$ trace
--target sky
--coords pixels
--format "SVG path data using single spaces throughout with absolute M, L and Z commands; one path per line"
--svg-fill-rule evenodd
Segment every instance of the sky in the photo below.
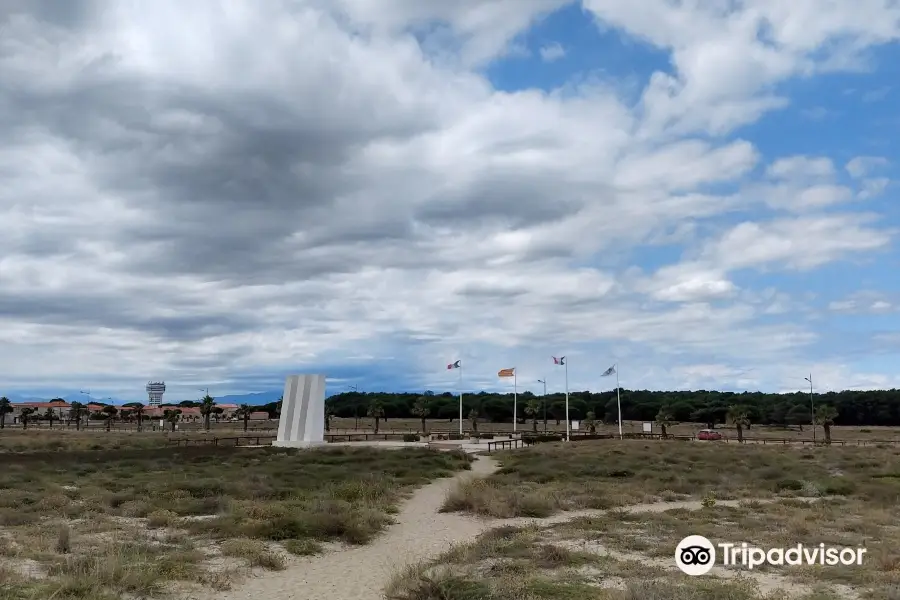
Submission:
M 550 356 L 567 356 L 569 389 L 609 390 L 617 384 L 600 373 L 616 363 L 622 388 L 802 391 L 811 374 L 816 391 L 900 387 L 900 264 L 896 244 L 900 223 L 900 3 L 896 0 L 581 0 L 455 0 L 310 0 L 154 2 L 6 0 L 0 12 L 0 394 L 46 396 L 90 390 L 94 396 L 141 401 L 147 380 L 166 380 L 170 399 L 192 398 L 207 387 L 214 396 L 278 390 L 289 373 L 326 373 L 330 393 L 346 390 L 513 390 L 497 370 L 515 366 L 517 390 L 563 391 L 567 374 Z

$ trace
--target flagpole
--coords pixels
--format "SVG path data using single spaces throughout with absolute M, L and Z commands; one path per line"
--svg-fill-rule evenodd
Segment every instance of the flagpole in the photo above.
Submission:
M 564 360 L 565 374 L 565 394 L 566 392 L 565 400 L 566 436 L 566 442 L 570 441 L 570 430 L 571 422 L 569 416 L 569 399 L 568 376 L 567 372 L 568 370 L 568 362 Z
M 621 404 L 620 399 L 618 363 L 614 365 L 616 373 L 616 387 L 617 395 L 618 417 L 618 424 L 620 440 L 623 439 L 622 420 Z
M 513 426 L 513 434 L 515 434 L 517 429 L 517 370 L 518 369 L 514 368 L 514 403 Z
M 459 377 L 459 431 L 461 437 L 463 434 L 463 397 L 462 374 L 462 366 L 460 362 L 459 372 L 460 370 Z

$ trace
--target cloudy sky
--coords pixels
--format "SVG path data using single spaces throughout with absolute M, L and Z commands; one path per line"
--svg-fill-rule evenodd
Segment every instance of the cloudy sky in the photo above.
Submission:
M 900 386 L 900 261 L 896 249 L 900 152 L 900 3 L 896 0 L 581 0 L 288 0 L 104 1 L 4 0 L 0 13 L 0 394 L 52 394 L 91 388 L 93 395 L 140 400 L 147 379 L 165 379 L 176 399 L 208 385 L 216 395 L 279 389 L 287 372 L 326 372 L 331 389 L 457 389 L 458 381 L 445 364 L 462 359 L 465 389 L 503 389 L 497 369 L 518 366 L 520 389 L 538 390 L 538 377 L 561 391 L 564 375 L 549 357 L 566 354 L 571 389 L 610 389 L 616 382 L 599 374 L 617 362 L 623 388 L 799 390 L 810 372 L 818 390 Z

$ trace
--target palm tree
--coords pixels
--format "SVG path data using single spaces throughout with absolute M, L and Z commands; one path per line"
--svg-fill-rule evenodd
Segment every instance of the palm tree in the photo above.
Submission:
M 830 446 L 831 443 L 831 429 L 830 429 L 838 415 L 836 409 L 830 405 L 821 405 L 816 408 L 815 415 L 816 423 L 822 426 L 825 434 L 825 443 Z
M 588 428 L 591 434 L 596 434 L 596 422 L 597 424 L 596 416 L 594 411 L 589 411 L 586 413 L 586 417 L 584 421 L 585 424 Z
M 80 430 L 81 421 L 86 414 L 87 410 L 86 406 L 80 402 L 76 401 L 72 401 L 70 407 L 69 414 L 70 418 L 74 420 L 76 424 L 76 430 Z
M 210 418 L 215 408 L 215 400 L 207 393 L 202 399 L 199 407 L 200 413 L 204 419 L 204 427 L 207 432 L 210 430 L 211 423 L 210 422 Z
M 34 408 L 30 407 L 23 407 L 20 412 L 20 417 L 22 421 L 23 429 L 27 429 L 29 417 L 36 412 Z
M 479 411 L 477 407 L 473 407 L 470 411 L 468 417 L 472 425 L 473 433 L 477 435 L 478 429 L 478 425 Z
M 247 404 L 243 404 L 235 411 L 235 416 L 240 417 L 243 421 L 243 429 L 245 433 L 248 429 L 249 420 L 252 412 L 252 407 Z
M 179 420 L 180 416 L 182 412 L 181 409 L 168 409 L 164 411 L 164 418 L 171 426 L 171 431 L 174 432 L 175 430 L 176 424 Z
M 144 415 L 144 410 L 145 408 L 143 404 L 135 402 L 130 404 L 130 406 L 132 409 L 132 414 L 136 420 L 137 424 L 137 431 L 140 432 L 142 431 L 142 423 Z
M 532 417 L 533 432 L 537 433 L 538 416 L 541 408 L 541 402 L 536 398 L 531 398 L 525 403 L 524 411 L 526 415 Z
M 420 418 L 422 427 L 422 435 L 427 435 L 426 426 L 426 417 L 430 414 L 431 410 L 428 397 L 423 395 L 418 397 L 411 410 L 412 414 Z
M 375 398 L 371 402 L 368 408 L 368 416 L 374 419 L 374 426 L 375 424 L 374 432 L 377 434 L 379 430 L 380 419 L 384 417 L 384 410 L 383 405 L 380 399 Z
M 662 438 L 667 438 L 667 428 L 674 425 L 674 418 L 669 408 L 663 405 L 659 410 L 655 418 L 656 423 L 660 427 Z
M 5 429 L 5 421 L 6 415 L 13 412 L 13 408 L 9 399 L 5 396 L 0 398 L 0 429 Z
M 55 415 L 53 408 L 48 407 L 43 416 L 43 418 L 47 419 L 49 423 L 49 427 L 51 430 L 53 426 L 53 422 Z
M 726 416 L 726 420 L 735 426 L 739 443 L 743 443 L 743 428 L 750 426 L 750 421 L 747 407 L 736 405 L 729 408 Z
M 103 407 L 102 411 L 101 411 L 105 418 L 106 422 L 106 430 L 108 433 L 111 429 L 111 425 L 117 414 L 118 410 L 115 406 L 109 405 Z

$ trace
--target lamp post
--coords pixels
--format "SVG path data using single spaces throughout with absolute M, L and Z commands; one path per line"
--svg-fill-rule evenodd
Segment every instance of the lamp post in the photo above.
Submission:
M 810 373 L 809 377 L 803 378 L 810 383 L 810 396 L 811 416 L 811 420 L 813 435 L 814 446 L 816 442 L 815 416 L 815 412 L 813 392 L 813 385 L 812 376 Z
M 543 411 L 544 419 L 543 417 L 544 425 L 544 430 L 546 433 L 547 426 L 546 403 L 546 393 L 547 395 L 546 386 L 546 379 L 540 379 L 536 381 L 543 384 L 543 390 L 542 403 Z

